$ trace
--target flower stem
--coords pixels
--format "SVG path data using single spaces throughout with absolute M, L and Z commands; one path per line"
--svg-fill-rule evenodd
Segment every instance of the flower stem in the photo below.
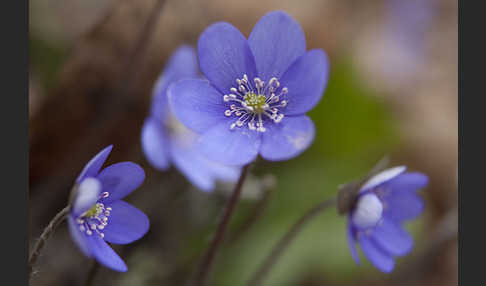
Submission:
M 58 213 L 55 216 L 44 230 L 34 246 L 34 247 L 29 257 L 28 265 L 29 269 L 29 277 L 31 277 L 33 272 L 33 267 L 36 261 L 39 256 L 41 251 L 45 244 L 45 243 L 57 227 L 64 219 L 70 211 L 70 205 L 68 205 Z
M 337 200 L 335 196 L 332 198 L 327 200 L 320 203 L 309 210 L 292 226 L 278 242 L 252 277 L 247 284 L 253 286 L 261 284 L 271 269 L 275 264 L 280 256 L 293 240 L 300 231 L 305 224 L 306 224 L 318 214 L 329 207 L 335 205 Z
M 216 253 L 220 246 L 229 221 L 232 215 L 242 190 L 243 183 L 246 177 L 249 165 L 250 164 L 243 166 L 240 176 L 229 201 L 226 207 L 223 215 L 211 243 L 204 256 L 198 270 L 196 274 L 196 279 L 194 284 L 200 286 L 204 285 L 214 259 Z

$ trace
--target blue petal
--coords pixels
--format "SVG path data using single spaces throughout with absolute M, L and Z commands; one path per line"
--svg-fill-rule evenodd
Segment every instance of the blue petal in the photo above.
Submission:
M 114 145 L 110 145 L 102 150 L 87 163 L 80 174 L 76 180 L 77 183 L 81 182 L 81 181 L 87 177 L 94 177 L 96 176 L 109 155 Z
M 201 35 L 198 42 L 198 54 L 201 71 L 206 77 L 222 94 L 226 94 L 230 93 L 230 88 L 236 85 L 235 80 L 241 79 L 245 73 L 252 80 L 257 74 L 254 58 L 247 41 L 240 31 L 230 24 L 224 22 L 220 22 L 210 25 Z
M 183 45 L 177 49 L 170 58 L 166 67 L 158 79 L 154 87 L 152 104 L 151 109 L 151 115 L 164 123 L 169 114 L 167 95 L 167 90 L 169 85 L 179 80 L 187 78 L 197 78 L 199 71 L 199 67 L 196 54 L 195 49 L 187 45 Z
M 109 197 L 103 199 L 103 203 L 109 203 L 123 198 L 141 185 L 145 178 L 145 173 L 141 167 L 134 163 L 130 162 L 121 162 L 109 166 L 102 171 L 98 177 L 98 179 L 102 182 L 103 188 L 102 192 L 109 192 Z
M 72 213 L 77 216 L 88 210 L 98 201 L 100 193 L 101 193 L 102 185 L 98 179 L 89 177 L 83 180 L 78 186 L 77 193 L 73 203 Z
M 90 246 L 91 252 L 97 261 L 101 264 L 107 267 L 120 272 L 127 272 L 127 267 L 125 263 L 104 240 L 94 233 L 93 235 L 87 236 L 86 237 Z
M 78 225 L 75 221 L 73 217 L 74 216 L 69 215 L 67 218 L 69 232 L 72 238 L 75 243 L 85 256 L 90 257 L 92 256 L 90 248 L 87 240 L 85 234 L 84 234 L 79 230 Z
M 406 171 L 406 166 L 398 166 L 396 167 L 390 168 L 383 171 L 375 175 L 368 180 L 361 188 L 360 192 L 365 192 L 372 189 L 377 187 L 395 178 Z
M 406 220 L 410 220 L 415 218 L 419 216 L 423 211 L 424 207 L 424 203 L 421 197 L 415 193 L 411 192 L 405 192 L 401 193 L 396 193 L 383 199 L 387 205 L 386 209 L 384 211 L 384 216 L 390 219 L 398 222 L 402 222 Z
M 275 161 L 286 160 L 295 157 L 308 148 L 314 139 L 315 129 L 313 122 L 308 116 L 299 116 L 297 117 L 284 117 L 280 123 L 276 123 L 270 122 L 264 126 L 268 129 L 263 134 L 262 144 L 260 150 L 262 157 L 268 160 Z
M 372 237 L 377 244 L 381 246 L 382 249 L 393 255 L 398 256 L 402 256 L 408 253 L 412 249 L 413 245 L 413 238 L 404 230 L 396 223 L 391 220 L 384 218 L 373 230 Z
M 329 63 L 327 55 L 325 54 L 323 50 L 311 50 L 296 60 L 289 68 L 282 77 L 280 82 L 282 87 L 288 87 L 288 93 L 285 99 L 288 99 L 288 105 L 284 111 L 285 115 L 298 115 L 303 114 L 311 110 L 319 101 L 323 95 L 326 86 L 328 81 L 329 73 Z
M 108 224 L 103 231 L 105 240 L 111 243 L 118 244 L 127 244 L 139 239 L 145 235 L 149 228 L 149 219 L 143 212 L 126 202 L 120 200 L 107 205 L 107 206 L 112 208 L 108 220 Z
M 299 24 L 286 13 L 281 11 L 275 11 L 269 13 L 262 17 L 254 27 L 249 37 L 248 41 L 256 63 L 258 74 L 262 80 L 267 81 L 273 77 L 280 78 L 294 61 L 305 53 L 306 47 L 305 36 Z
M 356 263 L 357 264 L 359 265 L 360 263 L 359 256 L 356 247 L 356 234 L 353 228 L 350 217 L 348 215 L 347 230 L 347 238 L 348 244 L 352 257 Z
M 164 127 L 160 121 L 153 117 L 148 117 L 144 123 L 142 130 L 141 140 L 143 152 L 146 158 L 153 167 L 159 170 L 164 170 L 168 169 L 169 165 L 169 141 Z
M 212 191 L 214 188 L 214 179 L 211 175 L 206 165 L 207 161 L 195 147 L 197 143 L 190 138 L 190 142 L 178 139 L 171 142 L 171 153 L 174 164 L 181 173 L 196 187 L 204 191 Z
M 211 161 L 206 158 L 207 162 L 207 167 L 210 171 L 212 175 L 215 179 L 218 179 L 224 182 L 236 182 L 238 179 L 241 173 L 241 167 L 237 166 L 230 166 Z
M 261 138 L 259 132 L 249 130 L 247 127 L 235 128 L 234 130 L 230 130 L 231 120 L 227 120 L 224 122 L 220 123 L 201 135 L 199 138 L 200 147 L 203 154 L 205 156 L 209 159 L 224 164 L 234 166 L 239 166 L 247 164 L 255 159 L 258 153 L 259 148 L 261 144 Z
M 404 173 L 399 175 L 393 178 L 393 180 L 389 180 L 384 187 L 394 193 L 410 192 L 414 192 L 427 186 L 428 182 L 428 177 L 422 173 L 414 172 Z
M 367 235 L 363 234 L 358 237 L 358 240 L 362 250 L 365 255 L 373 265 L 381 271 L 387 273 L 391 272 L 394 267 L 394 261 L 393 257 L 389 254 L 385 252 L 376 245 Z
M 226 181 L 236 181 L 239 174 L 239 169 L 233 166 L 226 166 L 209 160 L 201 154 L 198 143 L 196 145 L 196 136 L 189 134 L 183 134 L 173 138 L 171 146 L 171 152 L 174 164 L 181 173 L 195 186 L 204 191 L 213 191 L 216 179 L 220 179 Z
M 382 185 L 381 189 L 383 194 L 382 197 L 387 206 L 384 212 L 384 215 L 393 220 L 400 222 L 407 220 L 413 219 L 420 215 L 424 208 L 424 204 L 423 199 L 415 192 L 428 184 L 428 178 L 424 174 L 418 173 L 404 173 Z
M 182 80 L 173 85 L 169 89 L 169 101 L 174 114 L 185 126 L 194 131 L 200 133 L 205 131 L 212 127 L 219 122 L 229 120 L 223 115 L 226 108 L 223 102 L 223 96 L 205 80 L 191 80 Z

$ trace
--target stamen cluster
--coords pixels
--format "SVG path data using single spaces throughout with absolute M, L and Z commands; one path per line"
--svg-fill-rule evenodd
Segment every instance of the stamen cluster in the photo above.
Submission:
M 98 202 L 85 212 L 78 217 L 76 221 L 78 224 L 80 231 L 85 233 L 89 236 L 96 232 L 101 238 L 105 238 L 104 237 L 103 229 L 108 225 L 108 219 L 112 210 L 112 207 L 106 207 L 102 202 Z M 104 192 L 100 195 L 100 199 L 108 198 L 109 194 L 108 192 Z
M 278 109 L 287 106 L 288 101 L 280 99 L 289 92 L 285 86 L 279 90 L 280 83 L 276 77 L 272 77 L 267 84 L 257 76 L 253 80 L 253 84 L 249 81 L 248 77 L 245 73 L 241 79 L 236 79 L 237 86 L 230 89 L 231 93 L 223 96 L 224 102 L 233 102 L 228 110 L 224 112 L 225 116 L 230 117 L 234 114 L 238 119 L 230 125 L 230 129 L 234 129 L 237 127 L 241 127 L 247 124 L 250 130 L 254 130 L 265 133 L 266 129 L 263 125 L 265 117 L 267 117 L 277 124 L 284 118 L 284 114 Z

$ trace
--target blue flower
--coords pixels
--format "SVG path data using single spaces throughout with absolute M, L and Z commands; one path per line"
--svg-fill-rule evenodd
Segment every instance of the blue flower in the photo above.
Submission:
M 301 28 L 297 22 L 284 12 L 277 11 L 269 13 L 260 19 L 247 39 L 231 24 L 223 22 L 212 24 L 201 35 L 198 42 L 198 55 L 201 71 L 208 80 L 194 79 L 182 80 L 169 89 L 169 101 L 176 116 L 184 125 L 200 134 L 199 143 L 204 154 L 208 157 L 227 165 L 241 165 L 249 163 L 260 154 L 263 158 L 274 161 L 290 159 L 304 151 L 313 141 L 315 130 L 313 122 L 304 114 L 315 106 L 322 96 L 327 82 L 329 65 L 326 54 L 321 50 L 306 51 L 305 37 Z
M 404 221 L 415 218 L 422 213 L 424 205 L 423 201 L 415 192 L 428 184 L 428 177 L 421 173 L 405 173 L 406 167 L 401 166 L 388 169 L 376 175 L 366 182 L 360 190 L 356 203 L 348 215 L 348 225 L 347 229 L 348 241 L 352 256 L 358 265 L 359 259 L 355 244 L 358 242 L 363 252 L 373 265 L 381 271 L 387 273 L 392 271 L 394 267 L 394 257 L 406 255 L 413 247 L 413 239 L 403 228 Z
M 188 129 L 173 116 L 168 104 L 167 93 L 167 88 L 176 81 L 186 78 L 200 78 L 197 58 L 194 49 L 188 46 L 181 46 L 174 53 L 165 69 L 159 78 L 154 88 L 152 105 L 149 117 L 144 122 L 141 138 L 143 151 L 147 159 L 153 167 L 159 170 L 166 170 L 172 162 L 189 180 L 192 184 L 205 191 L 213 190 L 217 179 L 229 182 L 233 182 L 237 180 L 241 169 L 233 166 L 226 166 L 209 160 L 202 155 L 196 142 L 198 135 L 192 131 Z
M 142 237 L 149 230 L 149 220 L 144 213 L 130 204 L 120 200 L 141 185 L 145 178 L 145 174 L 142 168 L 131 162 L 122 162 L 114 164 L 99 171 L 113 148 L 111 144 L 90 160 L 76 180 L 77 192 L 72 204 L 71 211 L 67 218 L 70 234 L 77 245 L 86 256 L 95 258 L 99 263 L 114 270 L 124 272 L 128 269 L 124 262 L 107 243 L 120 244 L 128 244 Z

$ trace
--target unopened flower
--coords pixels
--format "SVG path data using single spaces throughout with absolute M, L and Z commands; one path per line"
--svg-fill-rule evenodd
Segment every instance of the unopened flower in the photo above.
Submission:
M 165 69 L 159 78 L 154 88 L 152 105 L 149 117 L 145 121 L 142 130 L 142 146 L 145 156 L 152 166 L 159 170 L 166 170 L 172 162 L 178 170 L 184 174 L 192 184 L 205 191 L 213 190 L 216 180 L 235 182 L 238 178 L 241 168 L 224 165 L 211 161 L 202 155 L 196 142 L 198 135 L 192 131 L 188 129 L 173 116 L 168 104 L 167 89 L 170 85 L 184 78 L 200 78 L 196 54 L 193 48 L 188 46 L 181 46 L 174 53 Z
M 361 187 L 355 203 L 348 215 L 347 237 L 352 256 L 359 265 L 359 259 L 355 244 L 358 242 L 363 252 L 373 265 L 381 271 L 387 273 L 393 270 L 396 256 L 404 256 L 412 249 L 413 239 L 407 231 L 403 229 L 403 223 L 416 217 L 422 213 L 424 204 L 416 192 L 428 184 L 428 177 L 421 173 L 405 173 L 406 167 L 401 166 L 385 170 L 371 178 Z
M 144 213 L 130 204 L 120 200 L 141 185 L 145 178 L 145 174 L 142 168 L 131 162 L 122 162 L 111 165 L 99 171 L 112 150 L 112 146 L 108 146 L 90 160 L 76 180 L 76 194 L 72 202 L 71 213 L 67 217 L 70 234 L 77 245 L 86 256 L 94 258 L 101 264 L 114 270 L 123 272 L 128 269 L 124 262 L 107 243 L 120 244 L 128 244 L 142 237 L 149 230 L 149 220 Z
M 287 14 L 279 11 L 269 13 L 260 19 L 247 39 L 231 24 L 224 22 L 214 23 L 204 31 L 198 40 L 198 54 L 201 71 L 208 80 L 194 79 L 182 80 L 169 89 L 169 101 L 177 118 L 185 125 L 201 135 L 199 141 L 202 151 L 210 158 L 226 164 L 241 165 L 249 163 L 259 154 L 266 159 L 274 161 L 290 159 L 304 151 L 313 141 L 315 130 L 313 122 L 305 114 L 317 104 L 323 94 L 327 82 L 329 65 L 326 54 L 320 49 L 306 51 L 305 37 L 299 24 Z

